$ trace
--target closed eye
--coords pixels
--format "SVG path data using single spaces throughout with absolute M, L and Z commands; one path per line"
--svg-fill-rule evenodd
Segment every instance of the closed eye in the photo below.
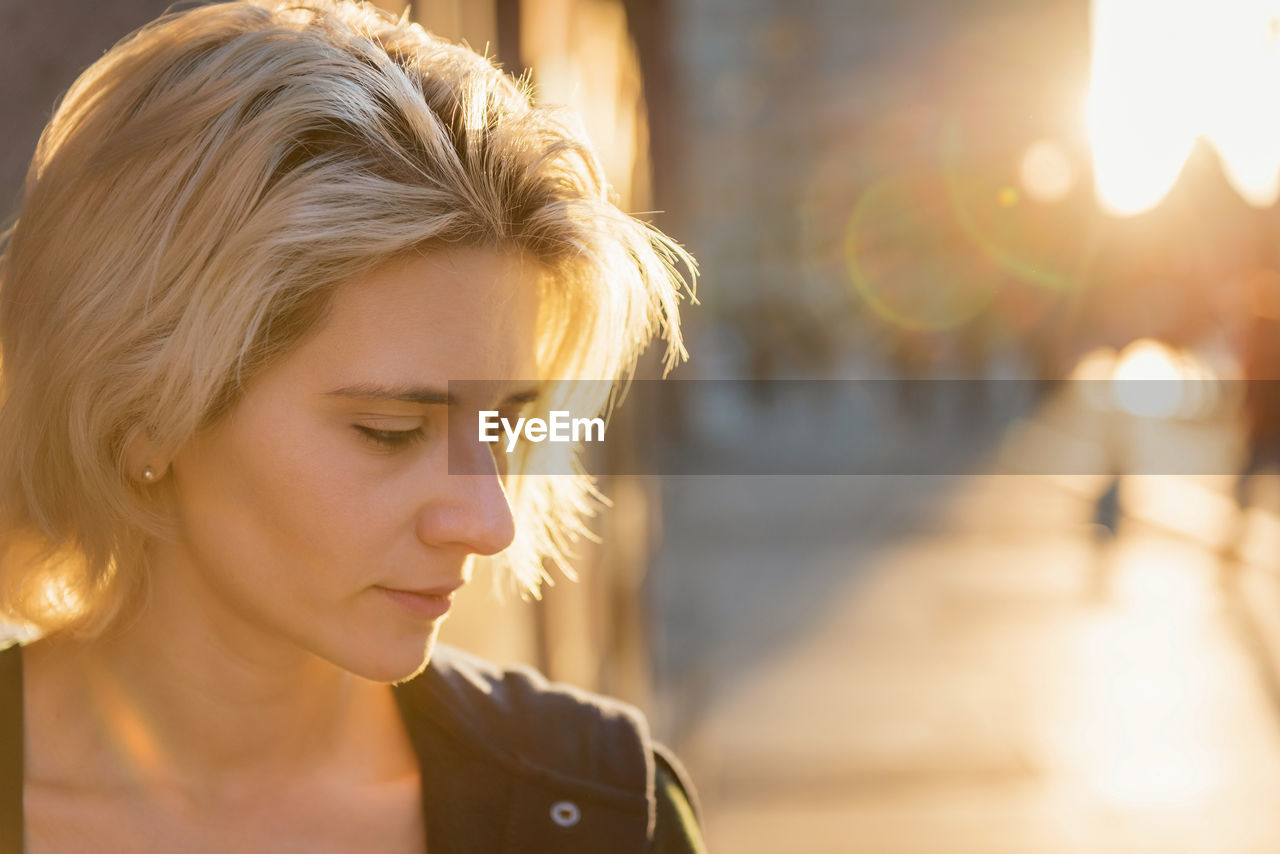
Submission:
M 426 436 L 422 426 L 405 430 L 387 430 L 356 424 L 354 427 L 358 433 L 371 443 L 383 450 L 397 450 L 423 440 Z

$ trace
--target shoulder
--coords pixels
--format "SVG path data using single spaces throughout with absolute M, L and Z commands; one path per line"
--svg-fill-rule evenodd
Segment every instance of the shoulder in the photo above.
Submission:
M 550 833 L 574 834 L 595 840 L 633 838 L 643 845 L 655 838 L 655 822 L 668 816 L 674 783 L 686 805 L 693 803 L 692 788 L 670 753 L 652 741 L 644 714 L 620 701 L 550 681 L 528 667 L 501 667 L 446 645 L 438 645 L 424 673 L 395 689 L 410 733 L 424 766 L 443 769 L 437 784 L 448 788 L 448 802 L 483 797 L 518 823 L 547 825 Z M 535 830 L 526 825 L 520 832 L 523 838 Z
M 628 704 L 550 681 L 527 666 L 502 667 L 446 645 L 437 645 L 427 669 L 415 679 L 396 687 L 411 730 L 425 727 L 464 750 L 531 774 L 548 774 L 601 789 L 644 794 L 653 784 L 650 732 L 643 714 Z
M 655 745 L 655 790 L 656 820 L 649 851 L 655 854 L 705 854 L 705 845 L 702 840 L 698 818 L 699 811 L 695 790 L 683 766 L 669 750 L 661 745 Z

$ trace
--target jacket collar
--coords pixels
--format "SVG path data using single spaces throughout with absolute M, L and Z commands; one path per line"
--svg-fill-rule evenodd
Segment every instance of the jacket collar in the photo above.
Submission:
M 415 679 L 396 687 L 396 696 L 421 765 L 424 809 L 432 850 L 455 851 L 643 851 L 654 829 L 653 747 L 642 714 L 626 704 L 548 681 L 527 667 L 503 669 L 446 645 L 437 645 L 427 669 Z M 485 827 L 488 845 L 478 845 L 477 827 Z

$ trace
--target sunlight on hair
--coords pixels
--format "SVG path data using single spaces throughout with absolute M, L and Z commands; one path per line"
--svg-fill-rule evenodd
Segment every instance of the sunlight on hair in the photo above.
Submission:
M 68 583 L 65 576 L 56 576 L 46 580 L 42 591 L 44 599 L 43 605 L 49 613 L 67 617 L 72 617 L 80 613 L 85 605 L 84 597 Z

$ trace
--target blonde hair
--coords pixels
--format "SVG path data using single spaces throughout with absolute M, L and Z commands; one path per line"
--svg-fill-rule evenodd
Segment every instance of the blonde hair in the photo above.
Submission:
M 322 0 L 302 6 L 248 2 L 207 6 L 165 16 L 125 39 L 84 73 L 65 96 L 42 136 L 29 171 L 19 217 L 0 240 L 0 395 L 0 615 L 40 632 L 71 628 L 91 634 L 104 628 L 145 590 L 145 542 L 168 531 L 163 511 L 128 477 L 124 452 L 139 436 L 158 447 L 177 448 L 233 405 L 252 374 L 296 345 L 324 316 L 333 288 L 407 253 L 448 245 L 474 245 L 528 251 L 552 273 L 543 295 L 538 356 L 543 373 L 560 380 L 626 378 L 654 334 L 665 337 L 667 367 L 683 356 L 677 307 L 692 261 L 674 242 L 614 206 L 596 155 L 569 116 L 533 104 L 524 87 L 477 54 L 355 2 Z M 562 561 L 591 507 L 591 483 L 581 476 L 515 477 L 516 543 L 500 556 L 520 585 L 533 592 L 545 578 L 544 561 Z M 607 392 L 582 401 L 584 385 L 548 398 L 550 406 L 578 393 L 577 405 L 604 408 Z M 527 459 L 512 471 L 533 471 Z

